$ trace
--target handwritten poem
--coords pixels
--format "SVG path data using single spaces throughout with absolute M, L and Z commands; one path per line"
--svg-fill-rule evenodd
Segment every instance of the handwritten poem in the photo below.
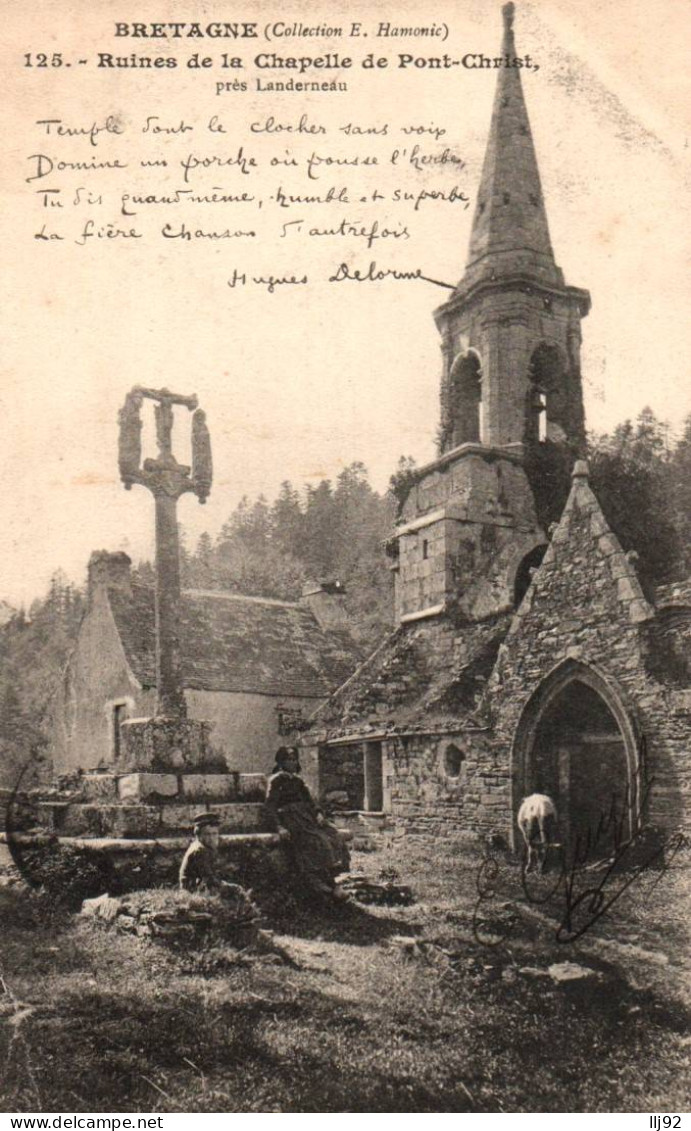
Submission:
M 317 115 L 303 113 L 293 117 L 252 116 L 242 123 L 218 113 L 200 121 L 192 117 L 167 120 L 159 114 L 145 114 L 132 120 L 113 113 L 85 123 L 46 116 L 33 123 L 31 152 L 26 155 L 26 187 L 33 197 L 35 216 L 34 239 L 43 243 L 65 242 L 90 252 L 106 245 L 224 244 L 233 246 L 233 262 L 224 279 L 230 289 L 254 285 L 269 289 L 310 283 L 311 246 L 322 240 L 334 250 L 329 282 L 425 278 L 425 265 L 417 253 L 406 270 L 379 268 L 376 257 L 391 245 L 415 244 L 416 220 L 429 209 L 468 209 L 471 202 L 463 158 L 446 140 L 446 128 L 405 118 L 399 122 L 343 120 L 339 125 L 323 125 Z M 286 274 L 254 273 L 248 248 L 258 244 L 289 247 L 294 268 Z

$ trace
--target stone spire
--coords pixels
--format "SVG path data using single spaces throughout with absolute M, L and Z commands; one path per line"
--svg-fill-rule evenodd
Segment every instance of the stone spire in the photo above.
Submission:
M 471 234 L 466 272 L 458 290 L 466 291 L 480 282 L 520 275 L 548 284 L 563 285 L 563 276 L 554 259 L 532 135 L 522 87 L 519 67 L 505 64 L 499 71 L 490 130 Z M 506 3 L 503 8 L 504 25 L 502 51 L 506 63 L 511 64 L 517 57 L 513 28 L 514 3 Z

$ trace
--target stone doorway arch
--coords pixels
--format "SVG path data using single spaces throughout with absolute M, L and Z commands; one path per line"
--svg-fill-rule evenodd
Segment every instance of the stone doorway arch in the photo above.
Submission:
M 569 859 L 594 859 L 611 854 L 615 843 L 631 839 L 640 826 L 641 784 L 641 742 L 636 724 L 617 686 L 594 667 L 570 659 L 553 671 L 534 692 L 523 711 L 517 727 L 512 755 L 513 825 L 522 798 L 533 792 L 546 793 L 555 800 L 559 817 L 559 833 Z

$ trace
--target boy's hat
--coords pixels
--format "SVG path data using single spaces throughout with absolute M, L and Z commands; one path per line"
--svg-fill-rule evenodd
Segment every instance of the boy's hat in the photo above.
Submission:
M 214 827 L 220 826 L 221 821 L 219 816 L 217 814 L 209 812 L 204 812 L 195 816 L 193 820 L 195 828 Z

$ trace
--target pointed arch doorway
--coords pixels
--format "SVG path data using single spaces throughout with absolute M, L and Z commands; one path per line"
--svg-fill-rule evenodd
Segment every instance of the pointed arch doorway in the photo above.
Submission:
M 594 668 L 576 661 L 567 661 L 547 677 L 529 700 L 519 722 L 514 743 L 512 775 L 514 819 L 522 798 L 533 792 L 547 793 L 555 801 L 559 817 L 559 833 L 568 858 L 593 859 L 611 854 L 615 835 L 625 841 L 635 834 L 639 821 L 640 746 L 634 723 L 616 688 Z

